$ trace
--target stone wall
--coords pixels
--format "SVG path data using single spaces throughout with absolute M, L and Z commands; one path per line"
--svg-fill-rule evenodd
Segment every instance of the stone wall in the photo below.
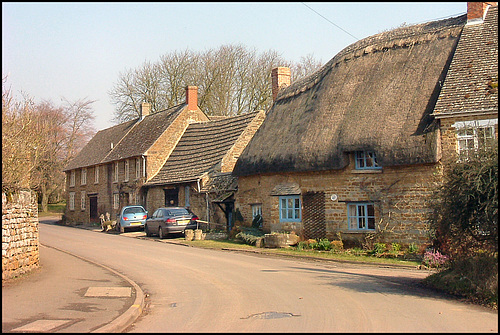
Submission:
M 324 209 L 324 237 L 334 240 L 340 232 L 344 240 L 363 241 L 367 234 L 378 233 L 386 243 L 396 242 L 405 245 L 415 243 L 420 245 L 428 243 L 428 228 L 426 223 L 429 212 L 426 203 L 440 179 L 441 171 L 441 164 L 416 165 L 409 166 L 387 167 L 377 171 L 365 171 L 355 170 L 352 156 L 351 163 L 346 169 L 304 173 L 285 173 L 248 176 L 239 178 L 235 205 L 243 217 L 245 224 L 250 225 L 252 220 L 252 204 L 262 204 L 263 228 L 265 232 L 295 232 L 301 236 L 304 228 L 303 222 L 280 222 L 279 207 L 279 197 L 270 195 L 276 185 L 292 183 L 300 187 L 301 199 L 309 192 L 323 192 L 322 202 Z M 348 225 L 348 204 L 358 202 L 373 203 L 375 208 L 376 231 L 362 231 L 350 229 Z
M 2 280 L 16 277 L 24 273 L 31 271 L 39 266 L 39 241 L 38 218 L 38 209 L 36 195 L 29 191 L 20 191 L 13 194 L 8 194 L 2 193 Z

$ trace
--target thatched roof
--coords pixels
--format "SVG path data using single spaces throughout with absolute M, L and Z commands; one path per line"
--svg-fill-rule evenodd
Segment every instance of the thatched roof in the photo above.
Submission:
M 464 28 L 437 103 L 435 109 L 434 114 L 437 118 L 482 113 L 498 114 L 498 5 L 489 8 L 483 23 L 467 25 Z
M 101 164 L 117 160 L 140 156 L 146 152 L 169 126 L 181 111 L 185 108 L 186 104 L 181 104 L 160 112 L 148 115 L 143 119 L 138 118 L 100 131 L 86 144 L 73 160 L 69 162 L 64 171 Z
M 224 118 L 214 121 L 195 123 L 189 125 L 171 154 L 158 173 L 149 181 L 145 184 L 148 186 L 190 182 L 195 181 L 208 173 L 220 171 L 220 165 L 222 160 L 236 142 L 240 136 L 250 123 L 253 120 L 258 116 L 259 112 L 254 112 L 237 116 Z
M 262 125 L 238 159 L 234 171 L 235 175 L 292 171 L 313 171 L 344 168 L 348 163 L 346 153 L 358 150 L 375 150 L 381 166 L 435 162 L 440 158 L 437 143 L 437 132 L 430 117 L 439 93 L 439 82 L 443 80 L 466 19 L 464 15 L 459 17 L 401 28 L 375 35 L 359 41 L 344 49 L 314 74 L 299 81 L 282 90 Z

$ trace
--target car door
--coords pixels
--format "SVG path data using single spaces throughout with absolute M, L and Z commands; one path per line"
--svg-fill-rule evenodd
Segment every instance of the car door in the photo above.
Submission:
M 160 209 L 157 209 L 153 214 L 151 218 L 147 220 L 147 222 L 148 228 L 150 232 L 157 232 L 158 228 L 158 216 L 161 211 Z

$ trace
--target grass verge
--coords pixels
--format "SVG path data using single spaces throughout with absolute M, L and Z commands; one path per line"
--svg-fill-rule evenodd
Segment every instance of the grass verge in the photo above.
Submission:
M 298 250 L 292 247 L 284 248 L 261 248 L 231 240 L 206 240 L 186 241 L 182 236 L 179 240 L 188 245 L 202 248 L 219 249 L 240 249 L 248 251 L 254 251 L 266 254 L 270 254 L 286 256 L 291 256 L 309 258 L 318 258 L 327 260 L 331 260 L 355 262 L 376 264 L 393 265 L 403 265 L 413 267 L 420 266 L 421 262 L 417 261 L 392 258 L 382 258 L 371 256 L 359 255 L 355 255 L 344 252 L 309 250 Z

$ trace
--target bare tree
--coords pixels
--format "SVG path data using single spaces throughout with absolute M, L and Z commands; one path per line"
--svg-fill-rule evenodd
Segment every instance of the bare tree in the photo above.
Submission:
M 94 117 L 91 105 L 94 101 L 86 100 L 79 100 L 72 102 L 62 99 L 66 103 L 61 106 L 55 106 L 51 101 L 46 101 L 36 104 L 31 97 L 24 95 L 20 102 L 13 99 L 10 89 L 5 86 L 7 78 L 3 77 L 2 104 L 2 187 L 4 191 L 26 188 L 36 191 L 41 201 L 43 210 L 47 212 L 47 205 L 51 196 L 62 193 L 64 189 L 64 181 L 65 177 L 62 171 L 65 166 L 95 133 L 92 121 Z
M 321 67 L 321 63 L 315 60 L 312 55 L 303 57 L 299 63 L 293 64 L 284 60 L 276 51 L 270 50 L 260 54 L 254 49 L 248 49 L 241 45 L 223 45 L 217 49 L 210 49 L 203 52 L 195 52 L 188 50 L 166 54 L 160 57 L 160 61 L 156 63 L 146 62 L 136 70 L 129 70 L 120 74 L 117 82 L 109 92 L 113 102 L 116 106 L 115 115 L 115 122 L 121 122 L 137 118 L 140 114 L 140 106 L 143 101 L 151 103 L 153 113 L 184 103 L 185 95 L 184 88 L 189 85 L 198 86 L 199 90 L 198 106 L 208 115 L 237 115 L 261 109 L 267 109 L 272 105 L 271 84 L 270 76 L 272 68 L 278 66 L 288 66 L 292 68 L 292 75 L 295 80 L 312 73 Z

